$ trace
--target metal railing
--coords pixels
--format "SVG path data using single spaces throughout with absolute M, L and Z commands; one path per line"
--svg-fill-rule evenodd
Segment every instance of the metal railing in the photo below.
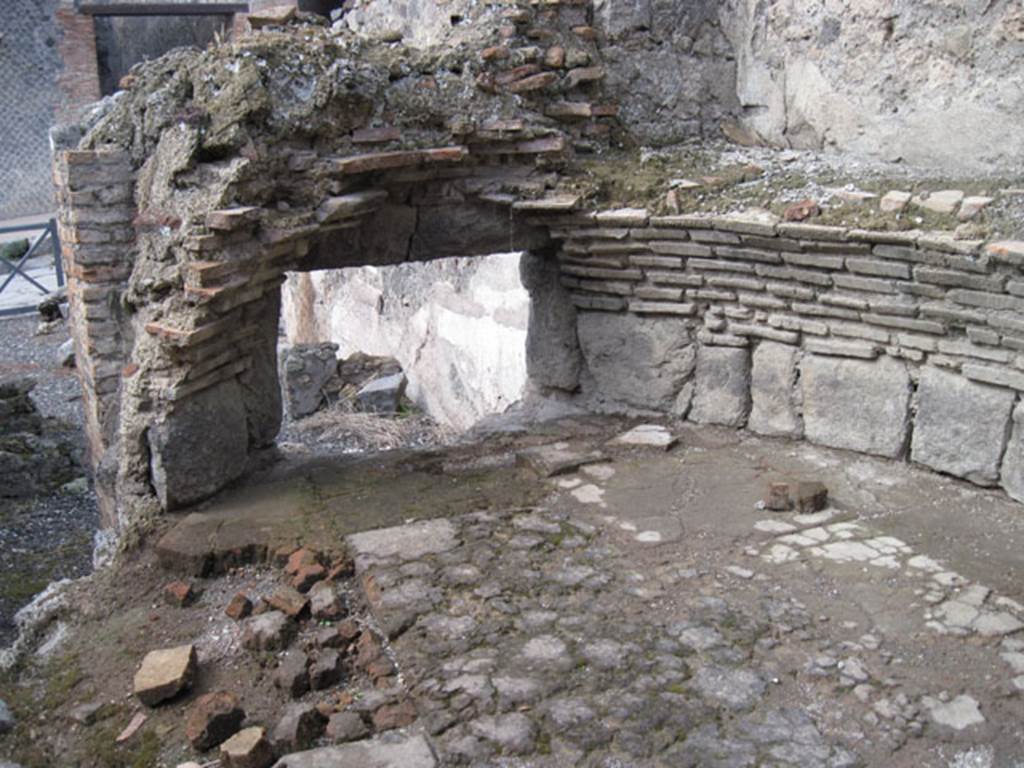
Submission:
M 45 295 L 51 293 L 50 289 L 43 285 L 25 271 L 25 266 L 31 258 L 41 252 L 41 248 L 48 239 L 52 246 L 54 267 L 58 289 L 64 285 L 64 277 L 61 259 L 61 249 L 56 220 L 52 217 L 44 224 L 34 224 L 0 227 L 0 235 L 21 232 L 32 232 L 42 230 L 16 264 L 11 264 L 5 259 L 0 258 L 0 272 L 7 272 L 6 276 L 0 284 L 0 295 L 18 276 L 28 281 Z M 18 314 L 34 307 L 29 306 L 4 309 L 0 309 L 0 316 Z

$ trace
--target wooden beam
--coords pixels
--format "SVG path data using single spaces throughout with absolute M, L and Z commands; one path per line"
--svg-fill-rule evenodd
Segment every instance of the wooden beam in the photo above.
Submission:
M 156 2 L 152 3 L 138 2 L 82 3 L 77 6 L 78 13 L 91 16 L 174 16 L 197 15 L 226 15 L 249 12 L 249 2 L 188 3 L 180 2 Z

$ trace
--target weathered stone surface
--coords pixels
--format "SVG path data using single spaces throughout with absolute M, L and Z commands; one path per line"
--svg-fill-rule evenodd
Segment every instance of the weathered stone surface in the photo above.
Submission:
M 526 253 L 520 259 L 520 274 L 522 282 L 530 295 L 529 317 L 526 345 L 526 365 L 529 378 L 537 387 L 573 391 L 578 389 L 582 358 L 576 330 L 576 311 L 565 288 L 560 284 L 557 262 L 552 258 Z
M 543 477 L 551 477 L 573 472 L 584 466 L 605 461 L 609 458 L 599 450 L 574 449 L 569 443 L 560 442 L 525 449 L 517 454 L 517 460 L 521 464 L 528 467 Z
M 331 686 L 341 681 L 344 673 L 343 659 L 338 651 L 333 649 L 323 649 L 318 654 L 309 671 L 309 685 L 314 690 L 320 690 Z
M 190 583 L 179 581 L 174 581 L 165 585 L 163 593 L 165 601 L 169 604 L 179 607 L 185 607 L 191 604 L 195 600 L 196 595 Z
M 403 373 L 398 373 L 375 379 L 367 383 L 355 396 L 359 410 L 367 412 L 391 414 L 398 412 L 407 384 L 407 379 Z
M 152 485 L 165 509 L 172 509 L 198 501 L 212 494 L 230 480 L 238 477 L 245 469 L 249 437 L 246 414 L 238 384 L 232 379 L 195 394 L 179 404 L 149 428 L 148 433 Z
M 746 710 L 752 708 L 765 694 L 768 685 L 756 671 L 744 668 L 731 668 L 711 666 L 704 666 L 697 671 L 693 679 L 694 686 L 703 696 L 732 710 Z
M 1009 495 L 1018 501 L 1024 502 L 1024 401 L 1015 407 L 1012 416 L 1012 428 L 1002 461 L 1000 472 L 1000 485 Z
M 152 707 L 175 696 L 190 686 L 197 667 L 197 659 L 194 645 L 185 645 L 172 648 L 156 650 L 147 654 L 134 678 L 133 692 L 143 704 Z
M 411 735 L 396 741 L 367 741 L 338 746 L 326 747 L 298 753 L 282 757 L 273 768 L 334 768 L 338 766 L 373 766 L 373 768 L 436 768 L 438 764 L 431 748 L 423 735 Z
M 282 360 L 283 384 L 288 411 L 292 418 L 299 418 L 312 414 L 327 402 L 324 392 L 325 385 L 338 373 L 338 362 L 337 357 L 338 345 L 333 343 L 317 343 L 315 344 L 296 344 L 286 350 Z
M 632 409 L 667 412 L 671 410 L 681 388 L 694 369 L 695 353 L 686 321 L 666 318 L 649 318 L 597 312 L 580 312 L 578 316 L 578 336 L 587 370 L 594 383 L 589 390 L 598 407 L 615 410 Z
M 912 195 L 908 192 L 893 190 L 882 196 L 879 206 L 881 211 L 889 213 L 898 212 L 902 212 L 910 202 Z
M 58 365 L 67 368 L 74 368 L 76 363 L 74 344 L 74 339 L 67 339 L 58 349 L 55 358 Z
M 253 606 L 251 601 L 243 592 L 236 593 L 225 609 L 225 614 L 237 621 L 246 618 L 252 613 Z
M 503 753 L 524 755 L 533 751 L 536 741 L 536 728 L 530 719 L 521 713 L 509 713 L 504 715 L 480 717 L 469 724 L 471 732 L 495 744 Z
M 238 731 L 245 718 L 245 713 L 236 695 L 225 691 L 218 691 L 200 696 L 189 708 L 185 726 L 185 734 L 192 747 L 200 751 L 205 751 L 218 745 Z
M 311 615 L 316 619 L 322 619 L 335 620 L 345 615 L 345 607 L 336 586 L 328 582 L 320 581 L 313 586 L 309 593 Z
M 253 650 L 282 650 L 289 644 L 295 633 L 295 626 L 284 613 L 275 610 L 251 617 L 244 621 L 241 642 L 243 647 Z
M 275 673 L 273 679 L 275 686 L 285 691 L 293 698 L 298 698 L 309 690 L 309 673 L 310 659 L 305 652 L 298 650 L 292 650 L 287 653 Z
M 798 407 L 797 367 L 798 351 L 790 346 L 772 342 L 763 342 L 757 346 L 752 356 L 751 387 L 752 406 L 747 426 L 751 431 L 764 435 L 797 438 L 802 436 L 803 426 Z
M 750 357 L 747 349 L 702 346 L 697 353 L 697 358 L 694 395 L 688 418 L 696 423 L 742 427 L 746 421 L 750 408 Z
M 330 717 L 325 730 L 326 737 L 335 742 L 346 742 L 357 741 L 369 735 L 369 728 L 358 713 L 352 712 L 339 712 Z
M 663 425 L 655 424 L 642 424 L 612 439 L 611 444 L 624 446 L 649 447 L 667 450 L 677 443 L 678 439 Z
M 297 618 L 305 611 L 309 604 L 309 600 L 295 588 L 286 586 L 282 586 L 275 590 L 267 599 L 267 603 L 273 608 L 292 618 Z
M 294 703 L 287 706 L 283 715 L 274 728 L 270 735 L 270 742 L 277 754 L 282 754 L 306 749 L 320 736 L 324 729 L 325 719 L 312 703 Z
M 978 703 L 971 695 L 961 694 L 949 701 L 944 703 L 927 696 L 923 702 L 928 707 L 931 719 L 937 724 L 959 731 L 971 726 L 983 723 L 985 719 L 979 710 Z
M 361 560 L 385 559 L 397 556 L 403 559 L 415 559 L 426 554 L 439 554 L 454 548 L 457 544 L 454 527 L 449 520 L 442 518 L 376 531 L 370 531 L 349 536 L 346 541 L 356 560 L 358 569 Z
M 903 453 L 908 433 L 911 387 L 905 364 L 887 357 L 874 362 L 829 358 L 811 355 L 804 358 L 800 365 L 806 437 L 813 442 L 836 448 L 842 448 L 894 458 Z
M 800 514 L 810 514 L 824 509 L 828 502 L 828 489 L 823 483 L 816 481 L 799 481 L 797 482 L 776 482 L 770 483 L 764 502 L 765 508 L 775 511 L 784 511 L 795 510 Z
M 265 729 L 261 727 L 249 727 L 237 733 L 225 742 L 221 744 L 220 753 L 222 768 L 268 768 L 274 761 L 273 749 L 265 735 Z
M 972 382 L 956 374 L 930 366 L 922 369 L 918 389 L 916 414 L 910 458 L 933 469 L 960 477 L 980 485 L 994 485 L 999 477 L 999 464 L 1006 441 L 1015 395 L 1012 391 Z

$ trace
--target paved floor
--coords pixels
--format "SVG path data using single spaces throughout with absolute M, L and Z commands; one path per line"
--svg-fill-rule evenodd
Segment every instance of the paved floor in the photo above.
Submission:
M 499 474 L 481 496 L 493 499 L 503 482 L 538 487 L 522 504 L 416 510 L 417 520 L 347 537 L 370 610 L 385 636 L 421 715 L 412 731 L 426 735 L 443 765 L 570 766 L 1012 766 L 1024 761 L 1024 590 L 1024 509 L 1005 497 L 903 465 L 802 445 L 759 439 L 724 430 L 674 426 L 675 448 L 632 446 L 611 442 L 623 424 L 590 419 L 539 439 L 548 446 L 477 450 L 438 464 L 451 479 L 485 464 L 510 466 L 509 450 L 545 478 L 524 481 L 522 474 Z M 267 490 L 279 522 L 291 518 L 279 484 L 264 483 L 231 493 L 177 528 L 187 540 L 209 542 L 208 526 L 221 530 Z M 771 513 L 759 505 L 768 479 L 820 479 L 831 489 L 831 506 L 817 514 Z M 352 519 L 348 492 L 316 514 Z M 363 526 L 367 510 L 392 506 L 373 492 L 357 494 Z M 339 476 L 320 464 L 321 482 Z
M 379 636 L 389 663 L 374 692 L 356 677 L 302 695 L 293 705 L 372 719 L 374 739 L 316 733 L 304 743 L 314 749 L 282 757 L 278 768 L 313 768 L 355 759 L 388 768 L 419 766 L 657 768 L 884 766 L 888 768 L 1011 768 L 1024 764 L 1024 510 L 1003 495 L 901 464 L 729 431 L 674 423 L 642 431 L 644 446 L 615 441 L 631 424 L 588 416 L 430 453 L 287 461 L 182 518 L 160 544 L 163 565 L 207 576 L 194 582 L 203 597 L 187 612 L 157 607 L 168 575 L 142 557 L 121 576 L 101 572 L 69 598 L 82 615 L 66 614 L 61 654 L 90 662 L 84 677 L 93 697 L 128 702 L 131 676 L 146 651 L 190 642 L 199 647 L 202 690 L 224 687 L 249 696 L 250 722 L 278 733 L 294 706 L 266 683 L 270 669 L 285 670 L 290 653 L 301 650 L 316 665 L 338 653 L 320 641 L 323 622 L 302 621 L 287 653 L 254 655 L 239 639 L 246 629 L 222 613 L 241 578 L 272 591 L 283 577 L 267 565 L 236 570 L 240 558 L 306 545 L 333 562 L 348 549 L 356 571 L 346 594 L 364 634 Z M 810 514 L 766 511 L 761 503 L 769 480 L 818 480 L 829 488 L 829 506 Z M 178 730 L 192 697 L 146 713 L 168 766 L 196 758 Z M 53 730 L 34 742 L 57 755 L 88 747 L 91 731 Z M 136 716 L 126 704 L 107 727 L 115 732 Z M 361 639 L 342 652 L 358 668 L 366 649 Z M 340 749 L 330 743 L 344 738 L 363 739 Z M 67 707 L 89 701 L 77 692 Z

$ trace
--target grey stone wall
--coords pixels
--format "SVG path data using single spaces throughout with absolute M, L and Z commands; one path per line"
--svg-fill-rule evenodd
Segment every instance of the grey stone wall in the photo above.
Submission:
M 48 134 L 59 99 L 55 84 L 60 68 L 59 41 L 60 35 L 54 16 L 60 0 L 4 0 L 0 5 L 0 163 L 0 218 L 51 211 L 54 207 Z
M 648 216 L 646 211 L 629 209 L 548 219 L 564 239 L 559 256 L 561 279 L 579 313 L 578 332 L 585 365 L 579 381 L 585 403 L 604 411 L 669 413 L 703 423 L 746 428 L 763 435 L 808 439 L 817 444 L 914 462 L 983 486 L 1001 485 L 1011 496 L 1024 501 L 1021 412 L 1024 393 L 1024 242 L 981 243 L 957 240 L 940 233 L 870 231 L 774 222 L 758 216 Z
M 1024 110 L 1024 8 L 1015 0 L 858 0 L 854 3 L 813 0 L 596 0 L 593 23 L 602 34 L 609 86 L 621 103 L 620 115 L 641 143 L 660 145 L 698 136 L 726 135 L 738 141 L 804 149 L 833 149 L 868 158 L 906 161 L 916 166 L 966 174 L 983 172 L 1010 173 L 1024 162 L 1024 133 L 1017 118 Z

